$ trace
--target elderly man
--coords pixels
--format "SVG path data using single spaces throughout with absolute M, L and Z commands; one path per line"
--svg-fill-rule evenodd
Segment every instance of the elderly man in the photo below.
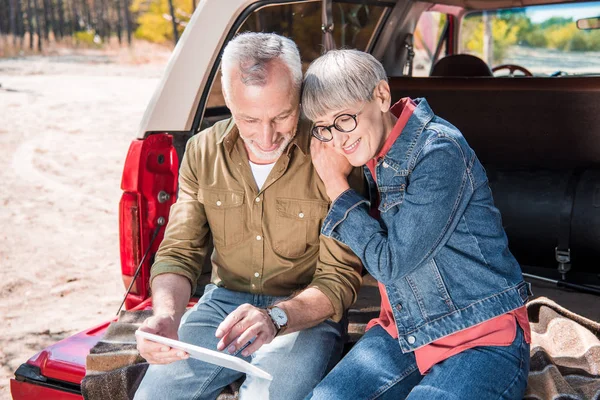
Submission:
M 360 261 L 345 245 L 320 235 L 320 228 L 329 207 L 327 193 L 311 162 L 308 126 L 297 130 L 302 72 L 298 49 L 290 39 L 273 34 L 247 33 L 238 36 L 227 45 L 222 57 L 222 88 L 233 118 L 218 123 L 189 140 L 180 171 L 179 196 L 171 211 L 169 223 L 151 272 L 154 316 L 144 322 L 143 330 L 211 349 L 225 350 L 267 371 L 274 376 L 266 396 L 260 379 L 247 377 L 240 391 L 242 399 L 300 399 L 305 397 L 339 359 L 343 343 L 343 314 L 355 299 L 360 283 Z M 243 376 L 239 372 L 189 358 L 186 353 L 138 338 L 138 350 L 151 364 L 136 394 L 136 399 L 215 399 L 223 387 Z M 212 260 L 215 276 L 197 305 L 185 312 L 207 252 L 210 234 L 215 246 Z

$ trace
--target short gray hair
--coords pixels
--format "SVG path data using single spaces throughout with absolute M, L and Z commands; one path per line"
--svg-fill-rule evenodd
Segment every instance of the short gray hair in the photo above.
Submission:
M 301 104 L 304 115 L 312 121 L 321 116 L 330 112 L 343 109 L 357 102 L 369 101 L 373 99 L 373 92 L 378 83 L 383 80 L 387 81 L 387 75 L 381 63 L 371 55 L 361 51 L 350 49 L 329 51 L 312 62 L 307 71 L 304 79 Z
M 272 33 L 263 33 L 247 32 L 238 35 L 228 43 L 223 52 L 221 65 L 222 75 L 221 79 L 223 92 L 226 98 L 229 89 L 232 68 L 237 67 L 241 72 L 241 80 L 246 85 L 264 86 L 267 81 L 266 65 L 270 62 L 279 58 L 288 68 L 292 77 L 294 88 L 299 90 L 302 83 L 302 66 L 298 47 L 291 39 Z

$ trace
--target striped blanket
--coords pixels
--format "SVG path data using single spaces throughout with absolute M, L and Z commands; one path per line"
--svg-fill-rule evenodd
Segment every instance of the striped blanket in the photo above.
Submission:
M 529 302 L 527 306 L 532 331 L 531 364 L 527 390 L 524 399 L 529 400 L 571 399 L 582 400 L 600 400 L 600 324 L 582 317 L 560 306 L 547 298 L 542 297 Z M 132 398 L 148 366 L 140 356 L 136 349 L 134 333 L 141 323 L 150 315 L 152 311 L 140 311 L 136 312 L 122 312 L 118 320 L 110 325 L 105 335 L 91 351 L 86 362 L 87 373 L 81 385 L 84 398 L 88 400 L 126 400 Z M 217 400 L 230 400 L 237 399 L 240 382 L 238 381 L 224 390 Z M 598 304 L 589 306 L 600 306 L 600 300 Z
M 87 400 L 128 400 L 132 399 L 148 367 L 148 363 L 140 356 L 136 348 L 135 332 L 145 319 L 152 315 L 152 309 L 134 312 L 122 311 L 117 321 L 110 324 L 105 335 L 91 350 L 86 359 L 86 374 L 81 384 L 82 396 Z M 232 400 L 237 399 L 241 381 L 237 381 L 223 389 L 217 400 Z
M 532 334 L 530 374 L 529 372 L 528 385 L 524 399 L 531 400 L 536 399 L 553 399 L 600 400 L 600 324 L 580 316 L 560 306 L 547 298 L 542 297 L 531 301 L 527 305 Z M 595 304 L 590 304 L 590 308 L 600 306 L 600 300 Z

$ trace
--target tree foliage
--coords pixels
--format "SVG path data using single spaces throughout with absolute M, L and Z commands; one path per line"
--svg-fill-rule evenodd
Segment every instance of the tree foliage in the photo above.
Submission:
M 577 29 L 576 22 L 573 18 L 559 17 L 553 17 L 537 23 L 531 21 L 523 9 L 522 10 L 499 11 L 492 16 L 492 30 L 494 59 L 495 63 L 501 63 L 509 47 L 515 45 L 558 50 L 563 51 L 600 51 L 600 30 L 585 31 Z M 468 15 L 463 22 L 461 35 L 463 42 L 463 46 L 468 52 L 481 55 L 483 47 L 484 35 L 484 29 L 482 13 Z
M 174 37 L 173 24 L 169 6 L 169 0 L 134 0 L 131 8 L 133 13 L 138 16 L 136 21 L 137 27 L 134 34 L 136 38 L 146 40 L 156 43 L 174 42 Z M 191 17 L 193 11 L 194 3 L 190 0 L 172 0 L 174 8 L 175 20 L 179 37 L 182 34 Z

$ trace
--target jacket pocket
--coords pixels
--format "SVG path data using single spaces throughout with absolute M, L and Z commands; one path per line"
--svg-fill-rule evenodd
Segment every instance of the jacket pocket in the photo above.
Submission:
M 204 204 L 206 214 L 213 239 L 215 243 L 226 247 L 233 246 L 243 241 L 244 237 L 244 223 L 243 214 L 244 192 L 226 189 L 199 188 L 198 195 L 198 200 Z
M 275 230 L 272 237 L 273 249 L 279 256 L 296 258 L 302 255 L 306 250 L 308 245 L 318 245 L 321 225 L 328 211 L 328 203 L 317 200 L 302 200 L 282 198 L 276 198 L 276 213 Z
M 413 272 L 406 276 L 405 279 L 412 292 L 415 304 L 418 308 L 418 313 L 424 322 L 428 322 L 456 311 L 456 307 L 451 298 L 445 283 L 435 260 L 431 259 L 419 267 Z
M 407 180 L 406 176 L 394 176 L 389 185 L 381 186 L 379 189 L 380 201 L 379 208 L 378 206 L 380 212 L 386 212 L 393 207 L 400 205 L 403 201 L 407 185 Z

